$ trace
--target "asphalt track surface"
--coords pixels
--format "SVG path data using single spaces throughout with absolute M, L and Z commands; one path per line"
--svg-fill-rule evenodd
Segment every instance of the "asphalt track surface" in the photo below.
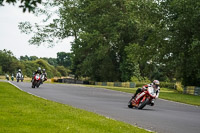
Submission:
M 17 86 L 24 91 L 50 100 L 69 105 L 86 110 L 100 114 L 113 119 L 122 121 L 153 131 L 160 133 L 200 133 L 200 107 L 193 106 L 184 104 L 157 99 L 154 107 L 146 106 L 143 110 L 131 109 L 126 106 L 131 96 L 131 94 L 99 88 L 79 86 L 80 85 L 60 84 L 44 84 L 37 88 L 31 88 L 31 83 L 15 82 L 10 82 Z

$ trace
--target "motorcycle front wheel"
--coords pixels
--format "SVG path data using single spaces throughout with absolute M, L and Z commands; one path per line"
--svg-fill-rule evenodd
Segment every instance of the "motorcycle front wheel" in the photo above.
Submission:
M 131 98 L 128 103 L 128 107 L 131 108 L 133 108 L 132 101 L 133 98 Z

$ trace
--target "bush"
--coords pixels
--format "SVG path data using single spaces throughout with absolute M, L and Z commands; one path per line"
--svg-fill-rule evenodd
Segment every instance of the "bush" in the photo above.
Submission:
M 181 83 L 182 82 L 176 82 L 175 87 L 177 91 L 183 93 L 183 87 Z
M 143 86 L 150 83 L 151 82 L 146 83 L 148 82 L 134 82 L 136 83 L 136 87 L 141 88 L 143 87 L 141 86 Z
M 164 82 L 160 82 L 160 87 L 162 88 L 166 88 L 175 89 L 175 83 Z

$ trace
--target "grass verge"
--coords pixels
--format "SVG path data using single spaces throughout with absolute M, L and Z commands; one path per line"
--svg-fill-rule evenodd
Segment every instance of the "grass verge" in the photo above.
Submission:
M 76 132 L 87 133 L 112 133 L 110 132 L 118 133 L 122 133 L 122 132 L 126 133 L 130 132 L 131 133 L 145 133 L 149 131 L 147 131 L 119 121 L 113 120 L 97 114 L 89 112 L 66 105 L 39 98 L 21 91 L 7 82 L 0 82 L 0 132 L 2 133 L 25 132 L 42 133 L 46 132 L 51 133 L 60 132 L 58 133 L 67 132 L 72 133 Z
M 160 98 L 168 100 L 182 103 L 186 103 L 187 104 L 200 106 L 200 96 L 196 96 L 192 95 L 179 93 L 178 91 L 171 89 L 165 88 L 161 88 L 160 94 L 159 97 Z M 131 93 L 136 93 L 134 92 L 138 89 L 136 88 L 129 88 L 119 87 L 103 86 L 91 85 L 93 86 L 89 85 L 86 85 L 89 87 L 96 87 L 108 89 L 124 92 Z

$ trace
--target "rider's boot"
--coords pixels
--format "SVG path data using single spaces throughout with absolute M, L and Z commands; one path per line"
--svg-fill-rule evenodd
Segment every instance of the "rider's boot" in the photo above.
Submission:
M 151 99 L 150 106 L 154 106 L 154 102 L 156 101 L 152 100 Z

